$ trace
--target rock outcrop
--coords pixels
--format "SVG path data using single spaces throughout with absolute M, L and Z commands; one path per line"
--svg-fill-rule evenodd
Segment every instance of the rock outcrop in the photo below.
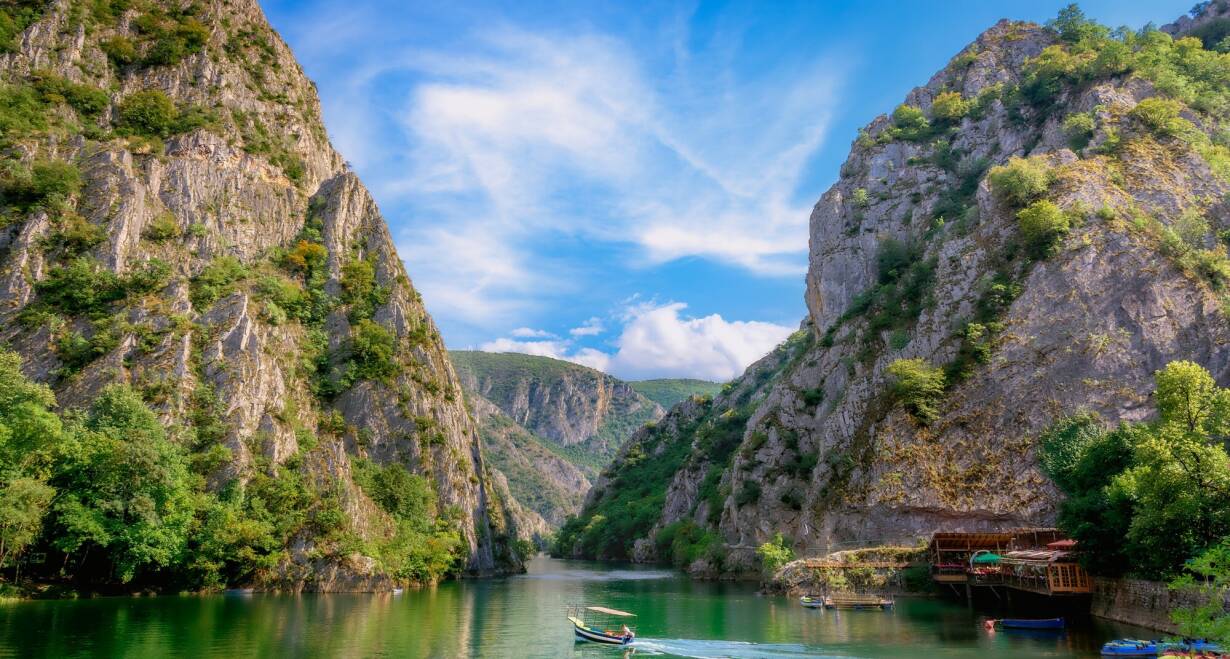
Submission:
M 1100 52 L 1077 52 L 1075 35 L 1029 23 L 1001 21 L 963 50 L 924 86 L 911 90 L 903 107 L 870 123 L 855 142 L 837 183 L 822 196 L 812 212 L 805 331 L 703 406 L 685 403 L 633 439 L 595 486 L 575 527 L 581 529 L 651 460 L 686 445 L 651 528 L 637 528 L 633 557 L 666 560 L 658 534 L 683 522 L 718 533 L 724 551 L 708 552 L 734 570 L 755 566 L 754 547 L 782 532 L 801 555 L 824 555 L 839 547 L 909 543 L 936 530 L 975 530 L 1053 524 L 1059 493 L 1038 467 L 1033 445 L 1040 433 L 1058 419 L 1085 409 L 1110 422 L 1145 420 L 1155 413 L 1152 375 L 1172 359 L 1198 361 L 1222 383 L 1230 382 L 1230 333 L 1225 314 L 1228 169 L 1220 119 L 1208 98 L 1225 98 L 1225 81 L 1204 82 L 1199 94 L 1177 84 L 1198 74 L 1170 64 L 1128 63 L 1133 50 L 1154 48 L 1163 62 L 1199 51 L 1202 44 L 1152 30 Z M 888 366 L 909 358 L 943 369 L 948 384 L 933 414 L 912 414 L 893 392 Z M 992 185 L 989 169 L 1007 165 L 1035 173 L 1028 195 L 1013 196 L 1021 177 Z M 712 425 L 727 416 L 741 417 L 736 444 L 715 452 Z M 580 539 L 568 548 L 581 555 L 600 554 Z M 1044 215 L 1050 229 L 1028 224 Z M 1187 24 L 1209 25 L 1209 18 L 1198 16 Z
M 485 465 L 478 434 L 438 332 L 406 274 L 384 220 L 369 193 L 328 141 L 314 87 L 253 0 L 99 3 L 54 0 L 0 57 L 8 115 L 17 101 L 46 104 L 48 120 L 29 129 L 7 115 L 2 136 L 7 150 L 4 217 L 0 221 L 0 339 L 24 356 L 29 376 L 52 385 L 64 407 L 83 406 L 108 382 L 129 382 L 143 392 L 170 426 L 178 427 L 215 489 L 288 466 L 323 490 L 337 491 L 351 533 L 368 542 L 390 531 L 387 516 L 355 483 L 350 471 L 358 458 L 376 465 L 396 464 L 431 479 L 440 511 L 452 511 L 471 575 L 520 569 L 511 541 L 518 534 L 506 487 Z M 328 590 L 387 588 L 393 582 L 367 557 L 339 552 L 328 539 L 305 532 L 288 551 L 289 561 L 263 586 Z M 56 187 L 56 167 L 73 168 L 80 181 Z

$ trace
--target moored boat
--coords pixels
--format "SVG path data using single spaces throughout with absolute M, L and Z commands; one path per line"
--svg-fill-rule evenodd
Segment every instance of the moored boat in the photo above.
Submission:
M 823 608 L 825 604 L 824 598 L 820 597 L 802 596 L 799 601 L 802 606 L 808 608 Z
M 1202 639 L 1185 639 L 1177 641 L 1140 640 L 1138 639 L 1117 639 L 1103 645 L 1101 652 L 1103 656 L 1149 657 L 1160 656 L 1219 656 L 1224 654 L 1222 649 L 1218 644 Z
M 1000 627 L 1006 629 L 1049 630 L 1063 630 L 1065 627 L 1065 620 L 1061 617 L 1059 618 L 1035 619 L 1016 619 L 1006 618 L 993 621 Z
M 832 595 L 824 597 L 824 608 L 829 609 L 860 610 L 884 610 L 891 609 L 894 604 L 893 600 L 876 595 L 842 594 L 844 595 Z
M 635 636 L 633 629 L 629 627 L 624 619 L 632 617 L 636 614 L 599 606 L 574 606 L 568 608 L 567 617 L 574 627 L 574 635 L 577 640 L 616 645 L 625 645 L 631 643 Z M 614 623 L 618 622 L 618 630 Z

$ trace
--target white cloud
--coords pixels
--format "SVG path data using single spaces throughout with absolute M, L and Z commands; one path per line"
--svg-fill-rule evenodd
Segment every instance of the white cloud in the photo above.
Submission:
M 520 327 L 512 330 L 510 334 L 514 337 L 521 338 L 536 338 L 540 339 L 545 338 L 557 338 L 556 335 L 545 330 L 535 329 L 527 327 Z
M 647 304 L 631 306 L 626 312 L 621 333 L 614 343 L 616 350 L 610 353 L 587 347 L 576 350 L 572 340 L 520 341 L 504 338 L 482 344 L 480 350 L 496 352 L 518 352 L 572 361 L 630 380 L 664 377 L 689 377 L 724 382 L 741 374 L 750 364 L 766 354 L 795 331 L 791 327 L 756 321 L 726 321 L 719 313 L 695 319 L 681 314 L 687 307 L 685 303 Z
M 730 53 L 672 52 L 667 61 L 653 60 L 644 46 L 600 33 L 538 34 L 498 25 L 460 39 L 463 50 L 410 51 L 369 57 L 353 70 L 344 101 L 329 104 L 330 125 L 346 153 L 362 167 L 381 167 L 371 181 L 378 197 L 414 208 L 398 234 L 399 249 L 434 315 L 487 331 L 524 321 L 529 312 L 584 286 L 587 263 L 577 264 L 575 252 L 546 259 L 543 245 L 562 238 L 629 249 L 628 267 L 641 267 L 689 257 L 704 257 L 766 276 L 800 276 L 806 270 L 808 203 L 794 201 L 799 177 L 825 136 L 843 70 L 825 57 L 810 68 L 759 69 L 752 75 L 732 71 Z M 397 139 L 383 133 L 380 118 L 392 113 Z M 389 103 L 389 85 L 401 84 L 401 103 Z
M 607 371 L 626 379 L 642 379 L 660 377 L 692 377 L 716 381 L 727 381 L 741 374 L 750 364 L 766 354 L 793 332 L 794 328 L 766 322 L 752 321 L 727 321 L 718 313 L 696 319 L 680 315 L 687 305 L 682 303 L 671 303 L 659 306 L 645 305 L 630 310 L 630 318 L 616 343 L 618 348 L 607 365 Z
M 591 317 L 579 326 L 569 330 L 569 334 L 575 337 L 590 336 L 595 336 L 600 334 L 606 330 L 601 319 L 597 317 Z
M 540 341 L 522 341 L 506 338 L 500 338 L 495 340 L 481 344 L 479 349 L 486 352 L 514 352 L 532 355 L 550 357 L 558 359 L 567 359 L 566 354 L 570 344 L 565 341 L 544 340 Z

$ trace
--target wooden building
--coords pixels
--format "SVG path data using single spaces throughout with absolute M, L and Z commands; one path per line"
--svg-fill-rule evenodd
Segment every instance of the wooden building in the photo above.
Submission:
M 990 532 L 978 533 L 934 533 L 928 551 L 930 557 L 932 577 L 937 583 L 964 584 L 969 581 L 970 561 L 975 553 L 982 551 L 999 553 L 1008 550 L 1012 539 L 1011 533 Z

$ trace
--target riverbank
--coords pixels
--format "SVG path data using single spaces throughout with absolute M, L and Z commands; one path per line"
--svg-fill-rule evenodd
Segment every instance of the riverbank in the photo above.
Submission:
M 925 562 L 925 548 L 901 546 L 882 546 L 835 552 L 820 558 L 797 559 L 782 566 L 764 586 L 765 592 L 795 596 L 846 591 L 892 593 L 926 593 L 932 589 L 929 571 Z
M 797 559 L 783 566 L 763 585 L 762 592 L 797 597 L 803 595 L 845 591 L 919 595 L 936 594 L 926 561 L 925 550 L 912 547 L 876 547 L 836 552 L 820 558 Z M 1095 581 L 1095 590 L 1089 600 L 1089 614 L 1105 620 L 1128 624 L 1170 634 L 1179 632 L 1170 615 L 1172 610 L 1197 604 L 1190 595 L 1171 591 L 1166 583 L 1126 578 L 1115 579 L 1098 577 Z M 1224 604 L 1230 611 L 1230 597 Z

